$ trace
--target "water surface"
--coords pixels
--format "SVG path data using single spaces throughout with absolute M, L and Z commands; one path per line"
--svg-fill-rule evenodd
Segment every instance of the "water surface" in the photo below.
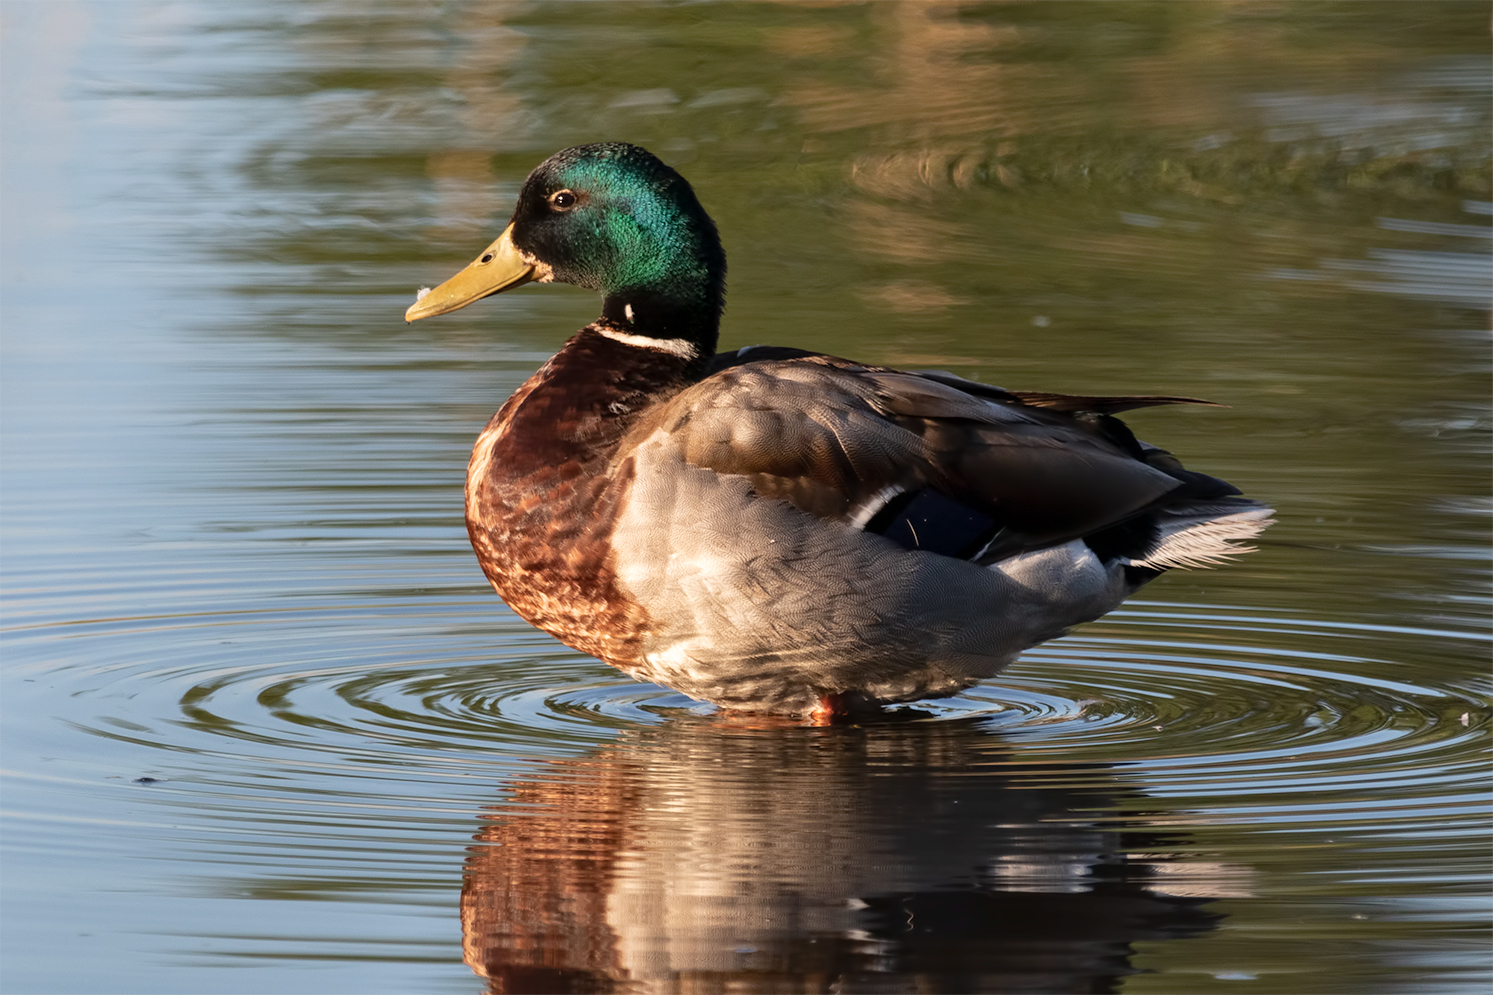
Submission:
M 1473 992 L 1487 987 L 1489 91 L 1486 9 L 1482 4 L 614 5 L 6 3 L 4 7 L 0 572 L 4 582 L 4 990 L 159 992 L 587 990 Z M 461 484 L 470 442 L 497 404 L 598 307 L 582 290 L 537 286 L 413 327 L 399 320 L 415 288 L 448 276 L 494 237 L 527 170 L 558 147 L 611 137 L 640 142 L 686 173 L 722 229 L 732 270 L 723 346 L 776 342 L 1039 390 L 1204 395 L 1230 407 L 1135 412 L 1136 431 L 1281 509 L 1259 552 L 1219 571 L 1171 573 L 1115 614 L 1029 653 L 1000 680 L 871 727 L 821 730 L 731 719 L 572 652 L 514 618 L 482 582 L 461 523 Z

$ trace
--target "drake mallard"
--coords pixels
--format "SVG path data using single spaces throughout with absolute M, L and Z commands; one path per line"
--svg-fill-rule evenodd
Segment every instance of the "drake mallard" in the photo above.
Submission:
M 757 346 L 716 354 L 726 266 L 715 226 L 683 177 L 642 148 L 622 142 L 567 148 L 544 161 L 526 178 L 510 223 L 476 260 L 407 309 L 407 321 L 438 315 L 530 282 L 566 282 L 600 292 L 603 310 L 504 403 L 475 443 L 466 481 L 466 522 L 477 558 L 498 594 L 526 621 L 634 676 L 727 708 L 829 719 L 864 706 L 952 695 L 1000 671 L 1024 650 L 1104 614 L 1168 568 L 1205 566 L 1249 549 L 1241 544 L 1268 526 L 1270 509 L 1217 478 L 1187 470 L 1170 453 L 1137 440 L 1115 413 L 1144 406 L 1194 402 L 1173 396 L 1095 397 L 1005 390 L 941 372 L 905 372 L 791 348 Z

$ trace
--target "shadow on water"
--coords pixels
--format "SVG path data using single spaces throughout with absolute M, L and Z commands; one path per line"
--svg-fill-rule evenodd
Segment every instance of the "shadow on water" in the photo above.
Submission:
M 465 958 L 493 992 L 734 991 L 748 992 L 857 990 L 1111 992 L 1131 973 L 1132 943 L 1195 936 L 1214 929 L 1222 916 L 1205 908 L 1210 898 L 1240 894 L 1249 877 L 1245 868 L 1182 861 L 1188 834 L 1154 828 L 1133 813 L 1143 798 L 1102 764 L 1025 763 L 979 720 L 887 723 L 855 728 L 813 729 L 690 715 L 652 728 L 632 730 L 587 758 L 555 761 L 541 774 L 518 783 L 481 832 L 466 862 L 462 907 Z

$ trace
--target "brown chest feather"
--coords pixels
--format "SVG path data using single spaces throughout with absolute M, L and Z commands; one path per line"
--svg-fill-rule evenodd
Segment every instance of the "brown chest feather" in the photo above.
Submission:
M 469 466 L 466 497 L 468 533 L 481 566 L 498 593 L 521 617 L 571 646 L 627 670 L 637 666 L 648 621 L 646 612 L 618 589 L 610 541 L 633 470 L 631 459 L 615 460 L 617 447 L 635 415 L 685 386 L 684 362 L 676 357 L 621 345 L 585 329 L 513 395 L 479 437 Z

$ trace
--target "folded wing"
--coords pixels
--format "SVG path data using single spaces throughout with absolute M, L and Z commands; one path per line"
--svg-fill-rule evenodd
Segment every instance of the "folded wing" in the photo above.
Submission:
M 759 497 L 788 501 L 804 512 L 889 536 L 905 545 L 983 562 L 1084 537 L 1110 534 L 1122 546 L 1145 546 L 1147 535 L 1127 536 L 1146 509 L 1239 493 L 1224 481 L 1187 471 L 1167 452 L 1138 442 L 1112 412 L 1159 404 L 1208 403 L 1174 397 L 1088 397 L 1010 392 L 943 373 L 908 373 L 795 351 L 792 356 L 744 351 L 717 357 L 718 372 L 654 409 L 631 432 L 621 451 L 662 430 L 691 465 L 748 478 Z

